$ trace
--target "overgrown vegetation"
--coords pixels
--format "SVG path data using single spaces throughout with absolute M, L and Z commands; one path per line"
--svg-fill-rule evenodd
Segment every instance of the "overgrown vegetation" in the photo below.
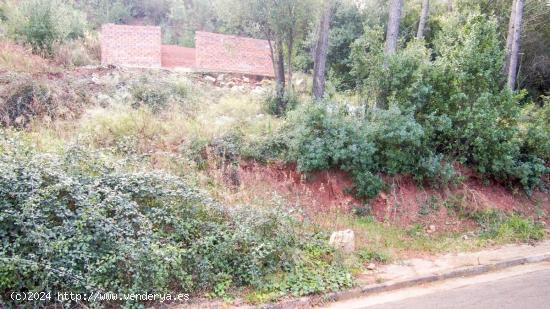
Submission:
M 541 221 L 548 221 L 550 209 L 539 192 L 547 193 L 550 153 L 550 99 L 545 48 L 550 9 L 541 0 L 526 0 L 524 42 L 517 90 L 511 91 L 502 72 L 506 53 L 504 41 L 510 7 L 501 1 L 456 0 L 453 11 L 439 2 L 432 7 L 423 37 L 416 38 L 420 1 L 405 2 L 396 53 L 385 52 L 386 2 L 368 1 L 359 7 L 355 1 L 334 0 L 327 60 L 327 86 L 324 99 L 310 100 L 315 30 L 323 9 L 321 1 L 201 1 L 155 0 L 85 1 L 8 0 L 0 3 L 0 289 L 0 303 L 12 306 L 24 305 L 10 300 L 9 291 L 134 292 L 191 293 L 193 297 L 224 298 L 241 297 L 252 303 L 275 301 L 289 295 L 296 297 L 348 288 L 354 284 L 353 277 L 371 263 L 388 263 L 410 255 L 470 250 L 494 244 L 538 241 L 546 235 Z M 161 25 L 165 42 L 191 46 L 195 29 L 271 39 L 276 67 L 283 70 L 276 81 L 247 79 L 231 90 L 204 82 L 204 75 L 176 71 L 94 67 L 74 68 L 98 63 L 100 55 L 98 29 L 105 22 Z M 336 209 L 310 209 L 300 203 L 314 195 L 308 186 L 318 174 L 340 175 L 352 194 Z M 473 182 L 511 191 L 509 198 L 527 203 L 507 212 L 476 199 L 478 193 L 467 186 Z M 354 229 L 357 251 L 346 256 L 328 246 L 327 231 Z M 416 200 L 416 208 L 406 209 L 396 192 L 404 178 L 426 197 Z M 440 212 L 451 220 L 449 227 L 430 223 Z M 318 192 L 340 195 L 322 183 Z M 263 169 L 255 174 L 247 170 L 258 162 Z M 127 307 L 156 304 L 115 303 Z M 288 196 L 278 195 L 291 185 Z
M 0 264 L 2 301 L 10 303 L 8 292 L 14 290 L 38 291 L 44 288 L 82 292 L 93 290 L 125 293 L 145 291 L 164 292 L 211 290 L 218 296 L 223 296 L 231 286 L 249 285 L 261 288 L 263 278 L 268 275 L 280 274 L 288 277 L 288 285 L 268 287 L 270 291 L 292 292 L 301 295 L 349 286 L 352 282 L 349 274 L 333 265 L 334 251 L 326 246 L 324 238 L 316 238 L 303 233 L 297 222 L 282 209 L 261 210 L 244 207 L 236 208 L 223 207 L 188 185 L 181 179 L 166 173 L 150 171 L 107 158 L 98 153 L 74 146 L 61 154 L 40 153 L 20 140 L 3 138 L 0 147 L 0 164 L 3 172 L 0 181 L 0 207 L 3 214 L 0 229 L 2 237 Z
M 521 134 L 519 118 L 521 108 L 518 103 L 521 96 L 502 88 L 501 73 L 503 55 L 497 35 L 494 22 L 480 15 L 473 15 L 462 21 L 451 21 L 445 25 L 443 33 L 434 43 L 435 61 L 430 60 L 431 51 L 425 48 L 421 42 L 413 42 L 384 63 L 382 34 L 381 29 L 366 30 L 364 38 L 356 42 L 354 53 L 354 74 L 363 81 L 362 91 L 368 99 L 364 108 L 329 102 L 305 105 L 289 116 L 289 125 L 282 132 L 288 135 L 288 160 L 297 161 L 299 170 L 307 172 L 335 167 L 351 173 L 354 178 L 356 192 L 359 196 L 374 197 L 382 187 L 379 174 L 411 174 L 421 183 L 425 181 L 435 186 L 445 186 L 457 180 L 451 163 L 456 161 L 473 166 L 480 173 L 511 185 L 520 184 L 529 195 L 534 189 L 543 187 L 542 177 L 549 171 L 544 160 L 547 155 L 544 142 L 537 143 L 537 152 L 527 150 L 531 144 L 545 135 L 544 112 L 527 126 L 532 134 Z
M 7 18 L 9 31 L 18 39 L 31 45 L 34 51 L 51 55 L 55 44 L 63 42 L 66 40 L 78 38 L 83 36 L 86 28 L 86 22 L 85 17 L 81 12 L 76 10 L 70 5 L 63 1 L 27 0 L 17 4 L 13 3 L 8 8 L 8 14 Z

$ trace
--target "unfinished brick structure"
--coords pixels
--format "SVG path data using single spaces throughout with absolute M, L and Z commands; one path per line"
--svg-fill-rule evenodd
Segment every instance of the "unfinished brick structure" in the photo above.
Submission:
M 196 56 L 196 66 L 201 69 L 213 71 L 228 72 L 272 76 L 273 74 L 273 67 L 270 56 L 270 50 L 268 41 L 249 38 L 198 31 L 195 34 Z
M 191 48 L 183 47 L 175 45 L 161 45 L 161 63 L 162 67 L 169 68 L 179 68 L 177 67 L 185 68 L 189 68 L 194 69 L 196 66 L 196 53 L 195 48 Z
M 160 27 L 152 26 L 132 26 L 124 25 L 104 24 L 102 28 L 101 53 L 101 61 L 103 65 L 110 64 L 132 67 L 147 67 L 156 68 L 161 67 L 161 31 Z
M 190 48 L 173 45 L 161 45 L 161 32 L 160 27 L 148 26 L 134 26 L 107 24 L 102 26 L 102 38 L 101 42 L 102 60 L 103 65 L 111 64 L 131 67 L 154 68 L 162 67 L 167 68 L 186 68 L 202 72 L 220 72 L 237 73 L 262 76 L 275 76 L 271 59 L 268 41 L 242 37 L 197 31 L 195 37 L 195 48 Z

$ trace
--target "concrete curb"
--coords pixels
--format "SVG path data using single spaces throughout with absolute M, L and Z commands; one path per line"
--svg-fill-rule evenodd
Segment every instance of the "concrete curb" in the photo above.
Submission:
M 422 284 L 460 277 L 468 277 L 521 265 L 541 262 L 546 261 L 550 261 L 550 253 L 545 254 L 511 259 L 489 264 L 461 268 L 442 273 L 438 273 L 397 281 L 391 281 L 386 283 L 374 284 L 337 292 L 314 296 L 282 301 L 277 303 L 263 305 L 259 308 L 273 309 L 309 308 L 323 303 L 341 301 L 365 296 L 369 294 L 377 293 L 410 287 Z

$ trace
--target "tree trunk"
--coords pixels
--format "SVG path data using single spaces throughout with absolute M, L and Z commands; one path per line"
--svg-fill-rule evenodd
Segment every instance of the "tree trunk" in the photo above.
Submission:
M 316 100 L 320 99 L 324 96 L 325 86 L 325 81 L 326 61 L 328 50 L 328 42 L 330 26 L 330 22 L 332 11 L 332 0 L 325 0 L 325 9 L 321 18 L 319 28 L 319 33 L 315 51 L 313 74 L 313 95 Z
M 504 65 L 503 69 L 503 73 L 506 77 L 507 76 L 509 71 L 510 57 L 512 48 L 512 44 L 514 37 L 514 19 L 516 14 L 516 10 L 517 0 L 513 0 L 511 8 L 511 13 L 510 15 L 508 29 L 506 47 L 506 53 Z
M 294 34 L 292 30 L 291 30 L 289 34 L 287 45 L 288 63 L 288 80 L 290 89 L 293 90 L 292 77 L 293 73 L 292 68 L 292 57 L 294 38 Z
M 448 12 L 453 12 L 453 0 L 447 0 L 447 8 Z
M 272 63 L 273 69 L 273 73 L 275 76 L 276 78 L 277 72 L 276 59 L 274 54 L 274 50 L 273 48 L 271 39 L 267 39 L 270 51 L 270 56 Z
M 518 65 L 519 61 L 519 55 L 521 39 L 521 34 L 524 4 L 524 0 L 516 0 L 515 12 L 514 19 L 514 33 L 510 55 L 510 58 L 508 74 L 508 84 L 511 90 L 515 90 L 517 74 Z
M 426 23 L 428 18 L 429 12 L 429 0 L 423 0 L 422 3 L 422 9 L 420 18 L 418 26 L 417 36 L 418 40 L 424 38 L 424 31 Z
M 277 109 L 277 113 L 281 116 L 284 112 L 286 107 L 286 103 L 284 99 L 285 85 L 284 55 L 283 46 L 281 42 L 277 39 L 276 46 L 276 55 L 277 53 L 276 62 L 276 91 Z
M 402 8 L 403 6 L 403 0 L 391 0 L 390 5 L 389 11 L 389 15 L 387 29 L 385 47 L 385 55 L 393 55 L 396 51 L 399 32 L 399 28 Z

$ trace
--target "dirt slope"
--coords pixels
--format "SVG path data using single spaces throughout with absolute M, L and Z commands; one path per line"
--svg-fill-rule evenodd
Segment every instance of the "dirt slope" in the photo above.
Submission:
M 297 172 L 295 164 L 274 163 L 266 165 L 250 161 L 241 163 L 240 170 L 241 186 L 256 188 L 259 195 L 274 191 L 286 199 L 292 204 L 312 212 L 336 210 L 350 211 L 355 207 L 360 207 L 367 204 L 371 212 L 378 220 L 391 222 L 403 226 L 408 226 L 414 223 L 427 224 L 434 224 L 438 230 L 462 230 L 473 224 L 459 218 L 447 209 L 446 205 L 460 200 L 469 209 L 497 208 L 509 212 L 516 212 L 536 218 L 542 214 L 550 212 L 549 193 L 535 192 L 530 199 L 521 191 L 513 192 L 497 183 L 485 182 L 480 179 L 472 172 L 464 168 L 460 169 L 466 180 L 456 187 L 438 190 L 420 186 L 407 176 L 384 177 L 389 188 L 370 201 L 359 200 L 349 193 L 352 183 L 351 178 L 344 172 L 337 170 L 315 172 L 308 175 Z M 541 218 L 550 223 L 549 217 Z

